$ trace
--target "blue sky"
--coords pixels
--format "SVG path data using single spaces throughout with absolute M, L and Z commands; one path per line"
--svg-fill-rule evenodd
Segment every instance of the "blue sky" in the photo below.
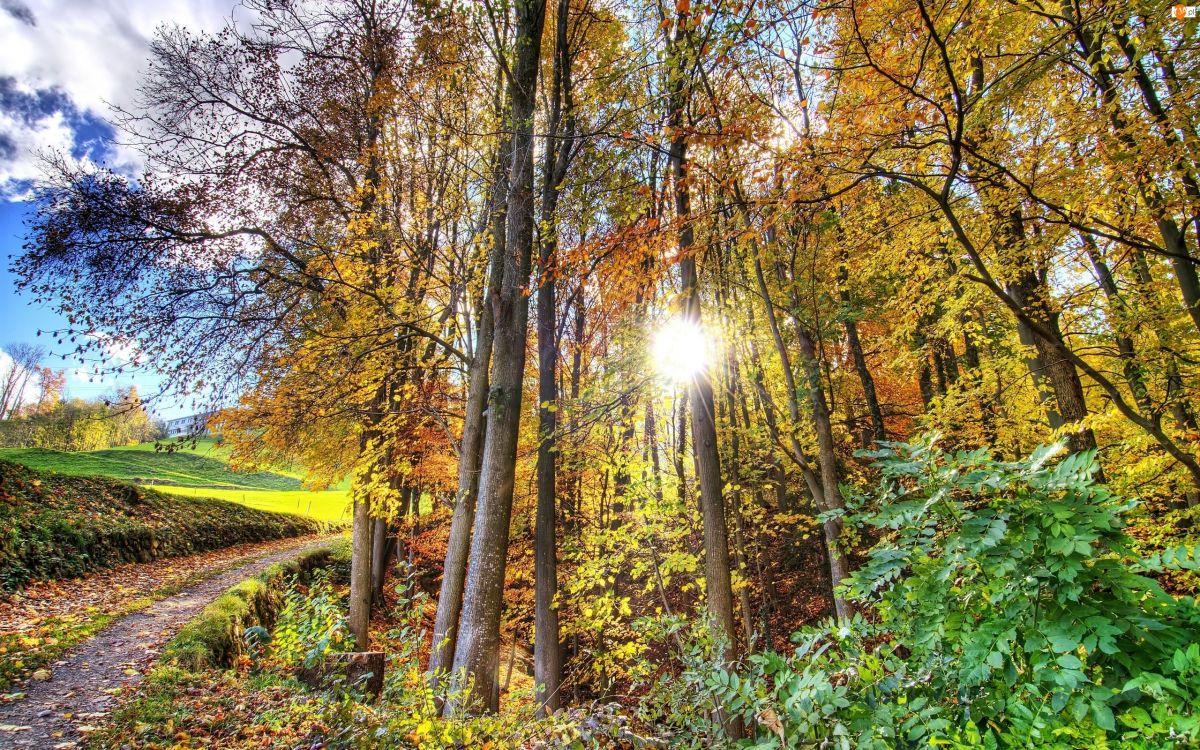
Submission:
M 222 27 L 231 14 L 234 0 L 0 0 L 0 113 L 0 349 L 13 342 L 41 343 L 53 352 L 45 364 L 66 371 L 68 395 L 90 398 L 106 395 L 120 385 L 136 384 L 144 397 L 157 391 L 158 378 L 144 370 L 116 381 L 91 379 L 74 360 L 63 359 L 49 336 L 38 337 L 36 332 L 65 328 L 65 321 L 50 307 L 38 307 L 18 294 L 9 267 L 13 257 L 21 253 L 30 206 L 27 200 L 39 174 L 39 154 L 66 153 L 78 160 L 105 164 L 134 175 L 140 169 L 139 155 L 115 144 L 108 118 L 113 106 L 134 108 L 134 95 L 154 31 L 165 24 L 178 24 L 193 30 L 213 30 Z M 189 413 L 184 408 L 160 400 L 152 403 L 160 416 L 169 418 Z

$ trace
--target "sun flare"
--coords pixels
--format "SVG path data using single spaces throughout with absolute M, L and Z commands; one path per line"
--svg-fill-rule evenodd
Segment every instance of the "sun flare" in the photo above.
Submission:
M 684 382 L 694 378 L 708 367 L 712 354 L 712 342 L 704 330 L 696 323 L 679 317 L 675 317 L 666 322 L 654 335 L 652 350 L 653 362 L 660 375 L 673 382 Z

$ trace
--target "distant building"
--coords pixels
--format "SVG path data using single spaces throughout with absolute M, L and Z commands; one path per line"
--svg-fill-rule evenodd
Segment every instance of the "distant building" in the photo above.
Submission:
M 207 422 L 214 412 L 206 412 L 164 421 L 164 426 L 168 437 L 197 436 L 207 436 L 211 435 Z

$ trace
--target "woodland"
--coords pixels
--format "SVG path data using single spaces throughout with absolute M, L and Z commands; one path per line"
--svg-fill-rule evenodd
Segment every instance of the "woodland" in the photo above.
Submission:
M 1195 20 L 1162 3 L 1122 0 L 245 0 L 222 32 L 161 28 L 131 108 L 113 113 L 119 140 L 145 160 L 139 175 L 50 155 L 24 252 L 12 265 L 26 294 L 62 312 L 72 328 L 44 333 L 105 373 L 103 341 L 132 342 L 174 395 L 209 411 L 237 467 L 304 466 L 306 485 L 322 490 L 351 477 L 349 594 L 335 605 L 324 580 L 289 596 L 289 617 L 317 602 L 360 652 L 385 642 L 372 628 L 392 575 L 415 623 L 407 692 L 430 724 L 388 734 L 417 709 L 344 715 L 338 747 L 502 747 L 522 725 L 558 727 L 543 747 L 1164 748 L 1200 745 L 1200 533 L 1200 53 Z M 531 689 L 509 689 L 516 650 L 530 651 Z

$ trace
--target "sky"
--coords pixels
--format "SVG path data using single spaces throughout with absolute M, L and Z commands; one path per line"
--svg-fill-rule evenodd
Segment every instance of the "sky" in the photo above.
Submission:
M 232 13 L 234 0 L 0 0 L 0 137 L 0 349 L 13 342 L 41 343 L 53 352 L 44 364 L 67 372 L 67 396 L 93 398 L 111 393 L 118 386 L 136 385 L 143 397 L 154 394 L 160 379 L 145 369 L 117 380 L 93 378 L 74 361 L 62 358 L 49 337 L 36 332 L 66 328 L 65 321 L 49 307 L 38 307 L 17 293 L 9 265 L 22 248 L 31 192 L 39 177 L 40 156 L 49 153 L 69 154 L 73 159 L 106 165 L 133 175 L 140 169 L 137 155 L 116 144 L 110 120 L 113 106 L 131 108 L 155 29 L 167 24 L 178 24 L 193 30 L 217 30 L 225 24 Z M 187 415 L 189 410 L 158 399 L 150 404 L 161 418 Z

